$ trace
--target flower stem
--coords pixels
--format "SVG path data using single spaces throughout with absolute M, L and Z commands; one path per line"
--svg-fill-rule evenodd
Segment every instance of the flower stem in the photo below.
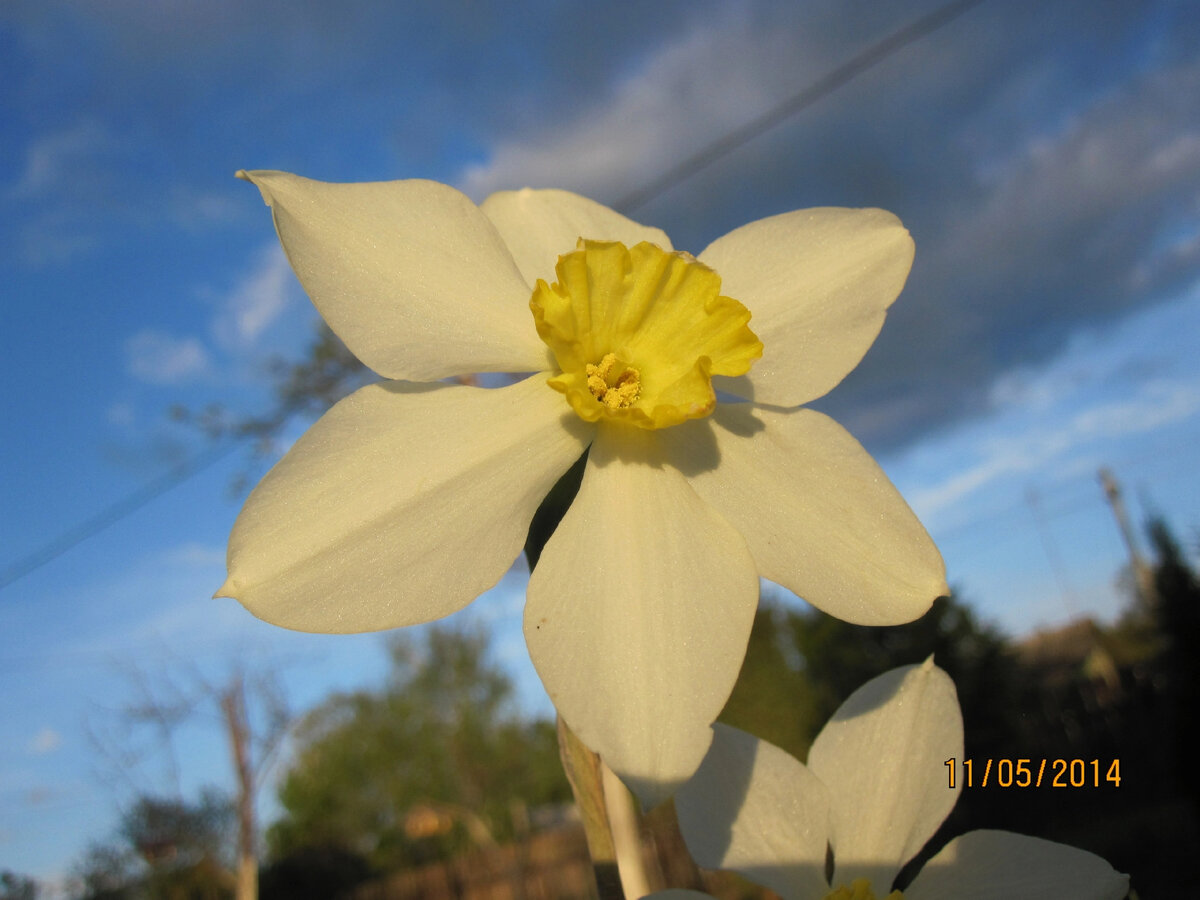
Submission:
M 601 759 L 578 739 L 560 716 L 557 723 L 560 757 L 579 809 L 596 878 L 599 900 L 625 900 L 617 862 L 617 857 L 606 809 Z
M 649 878 L 642 851 L 641 825 L 635 801 L 630 791 L 601 759 L 602 776 L 608 819 L 622 885 L 626 896 L 630 898 L 644 898 L 652 892 Z

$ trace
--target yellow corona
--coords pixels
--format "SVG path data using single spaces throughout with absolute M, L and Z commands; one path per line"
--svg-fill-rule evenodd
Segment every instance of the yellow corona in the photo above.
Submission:
M 538 334 L 553 352 L 560 371 L 549 379 L 550 386 L 564 394 L 574 411 L 587 422 L 613 421 L 648 429 L 668 427 L 712 413 L 717 399 L 710 380 L 713 375 L 742 376 L 762 354 L 763 345 L 749 327 L 750 311 L 738 301 L 720 294 L 720 275 L 688 254 L 667 251 L 644 241 L 630 248 L 621 243 L 580 239 L 576 250 L 558 258 L 554 284 L 539 279 L 530 302 Z

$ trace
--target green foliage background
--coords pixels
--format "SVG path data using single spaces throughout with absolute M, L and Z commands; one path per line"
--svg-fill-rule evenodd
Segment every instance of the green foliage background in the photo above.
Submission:
M 379 872 L 447 857 L 476 843 L 513 839 L 529 807 L 568 802 L 571 796 L 559 763 L 554 726 L 546 721 L 523 722 L 515 713 L 511 679 L 490 660 L 486 633 L 434 627 L 423 646 L 403 634 L 391 640 L 392 671 L 385 689 L 334 696 L 306 716 L 297 733 L 298 751 L 279 792 L 285 815 L 268 832 L 270 852 L 277 859 L 321 849 L 343 851 L 360 856 Z M 431 810 L 453 823 L 443 832 L 423 834 L 413 827 L 414 818 Z

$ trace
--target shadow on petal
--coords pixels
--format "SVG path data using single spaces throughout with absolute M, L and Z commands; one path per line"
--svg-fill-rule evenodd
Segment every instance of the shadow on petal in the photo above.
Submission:
M 692 780 L 676 795 L 676 809 L 682 835 L 696 862 L 703 867 L 730 869 L 793 900 L 824 897 L 828 893 L 827 868 L 829 825 L 829 798 L 823 784 L 799 762 L 776 747 L 738 730 L 719 724 L 714 727 L 714 744 Z

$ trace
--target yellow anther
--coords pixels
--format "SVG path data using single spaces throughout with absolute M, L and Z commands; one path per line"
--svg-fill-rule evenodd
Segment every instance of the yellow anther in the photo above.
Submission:
M 620 409 L 632 406 L 638 398 L 641 388 L 640 376 L 637 370 L 631 367 L 625 367 L 615 379 L 610 381 L 611 373 L 616 367 L 618 360 L 614 353 L 608 353 L 603 357 L 598 365 L 590 364 L 586 366 L 587 385 L 592 395 L 609 409 Z

